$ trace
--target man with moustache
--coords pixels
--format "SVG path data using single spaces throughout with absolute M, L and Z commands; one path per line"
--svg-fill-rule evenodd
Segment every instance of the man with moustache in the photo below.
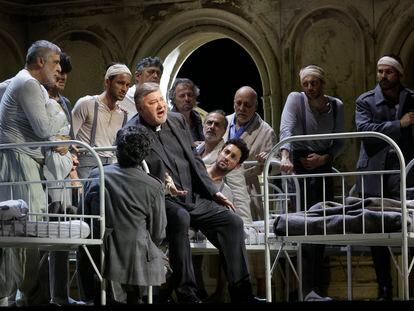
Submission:
M 61 49 L 50 41 L 40 40 L 33 43 L 27 51 L 25 68 L 18 72 L 16 76 L 4 83 L 0 105 L 0 143 L 19 143 L 45 141 L 51 136 L 57 134 L 63 124 L 50 118 L 46 110 L 48 95 L 43 85 L 55 83 L 61 69 L 60 64 Z M 0 275 L 0 297 L 10 296 L 16 289 L 16 284 L 20 294 L 16 299 L 16 305 L 44 304 L 49 302 L 46 287 L 47 283 L 42 278 L 39 266 L 41 255 L 38 249 L 3 249 L 1 255 L 2 259 Z M 41 148 L 21 148 L 17 149 L 0 149 L 0 182 L 41 181 L 44 157 Z M 19 198 L 31 203 L 31 212 L 41 212 L 45 210 L 45 193 L 40 183 L 13 186 L 13 191 L 8 187 L 0 187 L 0 200 L 5 201 L 11 199 Z
M 404 72 L 402 61 L 398 56 L 393 54 L 381 57 L 377 63 L 377 79 L 378 83 L 375 88 L 359 96 L 356 102 L 355 120 L 358 131 L 373 131 L 382 133 L 392 138 L 399 146 L 407 163 L 414 157 L 414 144 L 412 130 L 414 122 L 414 92 L 404 86 L 401 82 Z M 377 139 L 362 139 L 357 169 L 361 171 L 372 171 L 394 169 L 400 169 L 399 162 L 395 152 L 388 143 Z M 371 247 L 378 285 L 378 298 L 382 300 L 392 300 L 392 285 L 390 256 L 387 247 Z M 383 178 L 383 185 L 384 197 L 400 200 L 400 174 L 390 175 L 385 174 Z M 379 175 L 365 175 L 364 180 L 364 197 L 381 197 L 381 180 Z M 414 183 L 414 174 L 411 169 L 407 176 L 407 187 L 412 187 Z M 362 186 L 361 179 L 357 179 L 356 190 L 362 194 Z M 412 200 L 413 197 L 406 197 Z
M 223 138 L 227 128 L 228 124 L 224 110 L 214 110 L 207 114 L 203 123 L 203 132 L 205 139 L 196 149 L 198 154 L 206 165 L 211 165 L 216 161 L 225 143 Z M 245 225 L 251 225 L 253 222 L 250 209 L 250 198 L 247 189 L 246 181 L 244 175 L 244 170 L 242 166 L 236 168 L 227 174 L 226 175 L 226 183 L 232 191 L 233 195 L 233 202 L 236 208 L 236 212 L 242 219 Z
M 208 113 L 205 118 L 203 124 L 203 133 L 205 138 L 203 142 L 197 146 L 196 150 L 198 154 L 202 159 L 206 166 L 214 165 L 226 143 L 223 138 L 228 125 L 225 112 L 222 110 L 215 110 Z M 230 190 L 233 203 L 237 214 L 242 218 L 244 225 L 250 225 L 253 223 L 250 209 L 250 200 L 244 175 L 244 168 L 240 165 L 225 174 L 225 184 L 224 188 Z M 219 268 L 220 274 L 216 278 L 216 289 L 213 295 L 208 298 L 209 302 L 215 301 L 220 302 L 224 301 L 225 287 L 225 279 L 220 277 L 222 274 Z M 197 261 L 193 257 L 197 281 L 200 289 L 205 287 L 200 285 L 202 278 L 202 274 L 197 272 L 201 269 L 201 260 L 199 260 L 199 267 L 197 267 Z M 217 265 L 216 260 L 209 265 Z M 203 255 L 196 255 L 201 259 Z M 210 260 L 213 257 L 209 256 Z
M 172 269 L 173 284 L 179 303 L 202 303 L 196 294 L 197 288 L 193 269 L 188 231 L 190 224 L 193 228 L 198 229 L 216 246 L 223 260 L 229 285 L 229 291 L 232 302 L 246 303 L 258 301 L 253 295 L 248 269 L 242 219 L 234 213 L 234 206 L 217 188 L 208 175 L 204 164 L 200 158 L 196 156 L 192 147 L 192 137 L 183 115 L 168 111 L 167 104 L 162 95 L 158 84 L 152 83 L 144 83 L 137 88 L 135 99 L 138 113 L 126 125 L 144 125 L 149 129 L 154 140 L 149 154 L 145 159 L 152 174 L 167 182 L 166 186 L 168 193 L 165 197 L 167 217 L 167 237 L 169 245 L 169 258 Z
M 258 104 L 257 92 L 249 86 L 243 86 L 237 90 L 234 96 L 234 113 L 226 117 L 228 121 L 228 125 L 227 130 L 224 136 L 225 141 L 234 138 L 240 138 L 244 140 L 250 150 L 248 161 L 253 161 L 257 160 L 260 164 L 264 162 L 268 154 L 277 141 L 276 135 L 272 127 L 262 119 L 257 112 Z M 254 220 L 262 220 L 264 215 L 262 206 L 260 185 L 258 177 L 262 172 L 262 166 L 247 167 L 244 172 L 249 192 L 251 196 L 251 214 Z
M 303 92 L 291 92 L 288 96 L 282 112 L 280 130 L 280 140 L 296 135 L 320 134 L 340 132 L 344 131 L 344 117 L 343 104 L 341 100 L 324 94 L 326 81 L 324 69 L 315 65 L 310 65 L 301 69 L 299 75 Z M 289 143 L 281 146 L 281 171 L 286 173 L 307 174 L 332 172 L 332 162 L 343 150 L 344 144 L 343 140 L 313 140 L 308 141 Z M 302 283 L 305 300 L 323 300 L 327 299 L 320 296 L 322 288 L 322 272 L 324 253 L 324 245 L 315 245 L 303 244 L 302 248 L 303 262 L 303 276 Z M 325 178 L 325 197 L 323 193 L 323 178 L 312 177 L 299 180 L 301 197 L 301 210 L 308 209 L 316 203 L 326 200 L 333 200 L 334 194 L 333 182 L 332 178 Z M 304 183 L 306 179 L 306 207 L 304 200 Z
M 253 220 L 263 220 L 264 214 L 261 186 L 258 176 L 262 174 L 263 164 L 268 154 L 277 141 L 276 135 L 273 129 L 268 123 L 263 120 L 257 112 L 258 104 L 257 92 L 251 86 L 242 86 L 236 92 L 234 96 L 234 113 L 226 117 L 228 121 L 228 125 L 227 130 L 224 136 L 225 140 L 236 138 L 240 138 L 244 140 L 250 150 L 248 161 L 258 161 L 259 165 L 251 166 L 243 165 L 245 180 L 250 198 L 250 214 Z M 251 270 L 257 281 L 257 295 L 260 297 L 265 297 L 265 288 L 264 257 L 263 253 L 255 253 L 250 255 Z
M 138 61 L 136 66 L 135 73 L 135 84 L 131 87 L 129 89 L 125 97 L 119 104 L 121 108 L 127 111 L 128 115 L 128 120 L 130 119 L 137 113 L 134 100 L 134 95 L 137 87 L 141 84 L 147 82 L 153 82 L 159 84 L 162 76 L 163 70 L 162 60 L 156 56 L 154 57 L 150 56 L 142 59 Z
M 195 146 L 199 145 L 204 139 L 203 130 L 202 120 L 200 115 L 195 109 L 197 105 L 197 101 L 196 100 L 200 93 L 200 89 L 190 79 L 184 78 L 176 78 L 171 88 L 168 93 L 168 97 L 172 106 L 171 111 L 178 112 L 184 115 L 191 132 L 193 140 Z

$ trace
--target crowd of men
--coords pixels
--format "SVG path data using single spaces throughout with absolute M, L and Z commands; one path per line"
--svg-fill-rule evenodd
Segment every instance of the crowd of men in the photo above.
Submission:
M 72 109 L 68 99 L 62 95 L 71 67 L 70 58 L 51 42 L 41 40 L 33 43 L 28 50 L 25 67 L 14 77 L 0 83 L 0 143 L 20 143 L 38 141 L 76 139 L 95 147 L 116 146 L 116 152 L 101 150 L 97 153 L 104 165 L 106 224 L 105 244 L 106 256 L 104 276 L 108 283 L 109 302 L 134 304 L 145 301 L 146 285 L 156 286 L 155 296 L 158 303 L 181 303 L 225 302 L 226 281 L 230 303 L 262 303 L 265 294 L 263 253 L 246 254 L 244 227 L 264 218 L 259 178 L 268 154 L 277 141 L 275 131 L 256 112 L 259 104 L 257 92 L 249 86 L 241 86 L 234 94 L 234 113 L 227 115 L 221 110 L 210 111 L 205 117 L 197 112 L 197 99 L 201 90 L 189 78 L 176 78 L 168 92 L 169 106 L 160 89 L 159 83 L 163 72 L 162 60 L 158 57 L 146 57 L 138 62 L 135 69 L 135 83 L 131 88 L 132 74 L 126 64 L 112 63 L 106 68 L 103 93 L 78 99 Z M 77 253 L 77 273 L 81 301 L 73 300 L 69 294 L 67 268 L 68 252 L 50 252 L 48 280 L 39 268 L 42 251 L 34 249 L 0 249 L 1 266 L 0 302 L 6 306 L 9 299 L 18 305 L 57 304 L 98 304 L 100 295 L 94 270 L 84 249 L 80 248 Z M 414 92 L 402 86 L 403 67 L 401 59 L 393 54 L 380 57 L 377 66 L 378 84 L 375 89 L 361 95 L 356 101 L 355 119 L 358 131 L 372 130 L 386 134 L 399 143 L 407 162 L 414 157 L 414 148 L 411 126 L 414 122 Z M 325 94 L 326 77 L 323 69 L 315 64 L 301 68 L 299 76 L 302 92 L 291 92 L 287 98 L 281 117 L 280 140 L 294 135 L 344 132 L 344 103 L 339 99 Z M 74 179 L 73 184 L 79 185 L 77 179 L 97 176 L 96 162 L 90 154 L 77 148 L 60 146 L 53 148 L 22 148 L 14 150 L 0 149 L 0 181 L 30 181 Z M 313 174 L 331 172 L 333 160 L 344 152 L 344 142 L 325 140 L 287 144 L 281 147 L 280 170 L 284 173 Z M 201 268 L 203 256 L 192 256 L 188 235 L 190 228 L 200 231 L 220 252 L 210 267 L 217 281 L 213 298 L 205 291 Z M 322 246 L 308 245 L 303 248 L 303 289 L 308 298 L 322 300 L 321 271 L 324 253 Z M 367 139 L 362 139 L 358 170 L 379 170 L 398 167 L 398 159 L 390 148 Z M 46 194 L 50 203 L 58 202 L 75 206 L 79 203 L 71 192 L 45 192 L 40 184 L 23 184 L 14 191 L 14 197 L 30 200 L 32 211 L 39 212 L 45 210 Z M 393 299 L 389 257 L 382 247 L 373 247 L 372 252 L 379 290 L 378 298 Z M 306 205 L 302 202 L 302 210 L 321 201 L 333 199 L 333 182 L 327 178 L 325 198 L 322 193 L 321 178 L 312 178 L 306 192 Z M 93 214 L 99 207 L 99 181 L 93 180 L 81 188 L 85 196 L 83 209 Z M 357 191 L 376 196 L 378 176 L 372 176 L 363 185 L 357 181 Z M 385 178 L 387 197 L 399 199 L 398 181 L 393 176 Z M 1 201 L 11 199 L 11 190 L 0 188 Z M 257 161 L 257 166 L 242 166 L 244 160 Z M 90 251 L 94 259 L 99 259 L 99 252 L 91 246 Z M 252 275 L 256 278 L 257 293 L 253 294 Z M 144 159 L 151 174 L 145 173 L 141 165 Z M 167 245 L 168 253 L 161 252 L 161 243 Z M 14 269 L 8 270 L 5 263 L 13 265 Z M 172 274 L 166 279 L 166 269 Z

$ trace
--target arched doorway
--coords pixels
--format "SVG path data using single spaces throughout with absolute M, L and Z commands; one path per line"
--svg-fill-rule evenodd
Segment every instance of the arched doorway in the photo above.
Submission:
M 254 62 L 248 53 L 238 44 L 230 39 L 218 39 L 209 42 L 201 46 L 196 50 L 187 58 L 178 72 L 176 77 L 189 78 L 200 88 L 199 107 L 208 112 L 217 109 L 223 109 L 228 114 L 233 113 L 233 97 L 237 89 L 244 85 L 248 85 L 255 89 L 258 94 L 259 102 L 263 94 L 263 89 L 258 70 Z M 258 113 L 263 117 L 263 105 L 259 103 Z
M 200 9 L 179 13 L 152 31 L 152 36 L 145 39 L 147 44 L 137 46 L 137 51 L 134 55 L 134 61 L 149 55 L 159 55 L 164 61 L 164 71 L 161 81 L 161 88 L 164 93 L 168 90 L 186 60 L 202 46 L 219 39 L 229 39 L 238 45 L 250 56 L 256 67 L 262 85 L 260 94 L 262 94 L 260 104 L 263 117 L 275 130 L 279 128 L 282 101 L 280 88 L 278 60 L 262 31 L 241 17 L 225 11 L 213 9 Z M 213 60 L 208 63 L 212 65 Z

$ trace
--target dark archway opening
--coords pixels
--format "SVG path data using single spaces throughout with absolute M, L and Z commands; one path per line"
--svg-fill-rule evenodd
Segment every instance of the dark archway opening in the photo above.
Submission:
M 217 109 L 223 109 L 228 114 L 234 113 L 233 104 L 234 93 L 242 86 L 248 85 L 254 88 L 258 95 L 259 105 L 258 112 L 263 118 L 263 108 L 261 100 L 263 90 L 259 73 L 255 64 L 251 57 L 242 47 L 232 40 L 228 39 L 219 39 L 207 43 L 195 50 L 188 58 L 178 72 L 177 77 L 191 79 L 200 89 L 200 96 L 198 97 L 199 107 L 208 112 Z

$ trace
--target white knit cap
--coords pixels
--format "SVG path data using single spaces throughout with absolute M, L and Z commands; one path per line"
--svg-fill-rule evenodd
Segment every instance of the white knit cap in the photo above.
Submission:
M 121 74 L 127 74 L 131 76 L 132 78 L 132 75 L 130 71 L 126 65 L 122 64 L 114 64 L 107 69 L 105 76 L 105 80 L 113 76 Z
M 402 76 L 404 71 L 402 65 L 394 58 L 389 56 L 385 56 L 381 58 L 380 58 L 377 64 L 377 66 L 382 65 L 386 65 L 394 67 Z
M 299 75 L 301 83 L 303 83 L 303 79 L 308 76 L 311 75 L 311 76 L 315 76 L 325 83 L 325 73 L 323 69 L 322 68 L 315 65 L 310 65 L 305 67 L 300 70 Z

